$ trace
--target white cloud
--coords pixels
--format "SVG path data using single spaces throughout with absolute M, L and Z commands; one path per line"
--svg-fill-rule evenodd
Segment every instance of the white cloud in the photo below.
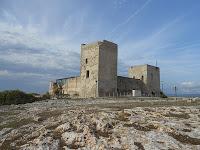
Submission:
M 41 74 L 43 73 L 39 74 L 41 73 L 26 72 L 16 72 L 5 70 L 0 70 L 0 76 L 5 77 L 20 78 L 26 78 L 35 77 L 39 78 L 37 77 L 42 78 L 51 78 L 52 76 L 53 75 L 47 74 Z
M 9 74 L 7 70 L 0 70 L 0 76 L 8 76 Z
M 192 87 L 194 84 L 194 82 L 190 81 L 185 81 L 180 84 L 186 87 Z
M 59 69 L 76 68 L 79 66 L 79 52 L 73 52 L 75 46 L 69 45 L 71 44 L 66 43 L 65 39 L 61 37 L 55 37 L 51 38 L 43 35 L 42 32 L 35 27 L 24 27 L 18 24 L 14 25 L 9 24 L 4 22 L 0 22 L 0 60 L 6 62 L 12 63 L 16 65 L 24 64 L 29 65 L 33 67 L 44 68 Z
M 180 84 L 180 89 L 182 92 L 187 94 L 188 93 L 195 93 L 200 94 L 200 82 L 190 81 L 185 81 Z

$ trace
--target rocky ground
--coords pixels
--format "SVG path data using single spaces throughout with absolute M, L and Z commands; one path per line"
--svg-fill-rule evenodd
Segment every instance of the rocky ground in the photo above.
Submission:
M 4 150 L 9 149 L 15 149 L 34 150 L 38 149 L 43 150 L 69 149 L 98 150 L 104 149 L 123 150 L 133 149 L 146 150 L 161 149 L 165 150 L 184 149 L 192 149 L 196 150 L 200 149 L 200 99 L 197 98 L 192 100 L 187 99 L 177 100 L 170 99 L 166 100 L 152 99 L 114 99 L 62 100 L 49 100 L 21 105 L 0 106 L 0 149 Z

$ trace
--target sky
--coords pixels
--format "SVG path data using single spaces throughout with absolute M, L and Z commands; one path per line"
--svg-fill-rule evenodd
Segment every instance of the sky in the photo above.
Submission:
M 49 81 L 60 78 L 79 75 L 80 65 L 80 45 L 83 43 L 88 43 L 101 40 L 108 40 L 118 44 L 118 75 L 128 76 L 128 67 L 141 64 L 145 64 L 156 65 L 156 60 L 161 72 L 161 81 L 163 85 L 163 89 L 165 93 L 174 93 L 173 87 L 177 86 L 179 94 L 200 94 L 200 18 L 200 0 L 95 0 L 48 0 L 48 2 L 44 0 L 0 0 L 0 90 L 15 89 L 19 89 L 28 92 L 34 92 L 43 93 L 48 91 Z

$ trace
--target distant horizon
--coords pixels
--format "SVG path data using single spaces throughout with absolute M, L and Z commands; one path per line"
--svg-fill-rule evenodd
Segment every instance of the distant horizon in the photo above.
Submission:
M 161 81 L 165 93 L 172 93 L 175 85 L 178 89 L 178 93 L 195 93 L 200 94 L 200 61 L 199 62 L 200 54 L 199 50 L 200 46 L 200 29 L 199 31 L 200 21 L 199 17 L 200 11 L 200 1 L 196 0 L 190 1 L 184 1 L 180 0 L 172 1 L 142 0 L 114 0 L 110 1 L 104 0 L 99 1 L 95 0 L 66 0 L 51 0 L 47 2 L 39 0 L 28 0 L 30 1 L 19 0 L 15 1 L 11 0 L 0 0 L 0 90 L 13 89 L 19 88 L 26 92 L 45 93 L 48 89 L 49 81 L 59 78 L 69 77 L 70 76 L 79 75 L 80 57 L 80 47 L 82 43 L 88 43 L 100 40 L 107 40 L 118 44 L 118 75 L 126 76 L 128 73 L 128 67 L 135 65 L 148 64 L 160 67 Z
M 196 93 L 187 93 L 183 94 L 177 93 L 177 96 L 175 96 L 175 93 L 165 93 L 166 96 L 171 97 L 200 97 L 200 94 Z M 0 92 L 6 91 L 9 90 L 18 90 L 28 93 L 44 94 L 47 92 L 48 92 L 48 90 L 44 92 L 33 92 L 31 91 L 27 92 L 29 91 L 25 91 L 22 89 L 6 89 L 8 90 L 4 89 L 6 90 L 0 90 Z

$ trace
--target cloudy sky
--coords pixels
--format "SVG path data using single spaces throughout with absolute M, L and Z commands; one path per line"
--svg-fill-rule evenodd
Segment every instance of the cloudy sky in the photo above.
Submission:
M 79 74 L 80 44 L 106 39 L 114 42 L 119 45 L 119 57 L 118 74 L 123 75 L 127 75 L 127 70 L 129 66 L 140 64 L 147 64 L 155 65 L 157 59 L 157 63 L 161 70 L 161 81 L 163 81 L 164 91 L 168 93 L 173 93 L 172 86 L 177 85 L 179 94 L 186 93 L 200 93 L 200 0 L 194 0 L 108 0 L 50 0 L 46 1 L 42 0 L 0 0 L 0 90 L 11 89 L 20 89 L 29 92 L 46 92 L 48 89 L 48 82 L 53 79 L 77 75 Z

